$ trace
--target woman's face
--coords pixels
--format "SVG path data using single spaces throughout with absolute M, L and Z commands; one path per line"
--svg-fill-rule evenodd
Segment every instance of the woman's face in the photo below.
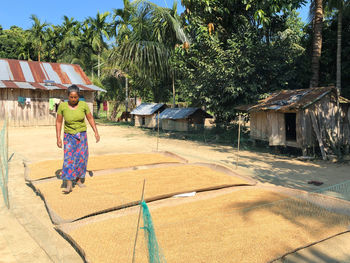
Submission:
M 77 92 L 70 92 L 68 98 L 70 104 L 72 105 L 76 105 L 79 101 L 79 96 Z

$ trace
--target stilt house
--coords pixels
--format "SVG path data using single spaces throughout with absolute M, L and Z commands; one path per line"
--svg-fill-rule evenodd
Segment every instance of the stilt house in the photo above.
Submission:
M 156 118 L 157 114 L 162 112 L 167 107 L 165 104 L 161 103 L 155 104 L 157 103 L 142 103 L 131 112 L 131 115 L 134 115 L 135 121 L 135 126 L 140 127 L 153 128 L 157 127 L 157 120 Z
M 199 108 L 168 108 L 161 113 L 159 117 L 161 121 L 161 126 L 163 130 L 182 131 L 186 131 L 204 129 L 205 118 L 212 118 L 212 116 L 206 112 Z
M 67 99 L 67 89 L 70 85 L 75 84 L 82 90 L 80 94 L 89 105 L 91 112 L 93 109 L 94 91 L 104 91 L 104 90 L 92 84 L 79 65 L 30 61 L 24 61 L 8 59 L 0 59 L 0 120 L 2 120 L 7 116 L 11 126 L 55 125 L 57 107 L 60 102 Z
M 268 141 L 270 146 L 289 146 L 299 148 L 303 150 L 303 154 L 307 154 L 313 147 L 320 147 L 323 157 L 327 152 L 327 147 L 332 148 L 338 141 L 344 148 L 349 148 L 350 136 L 350 100 L 337 96 L 337 91 L 335 87 L 320 87 L 316 88 L 297 90 L 284 90 L 273 94 L 255 105 L 246 107 L 247 112 L 250 114 L 250 135 L 252 139 Z M 239 110 L 244 108 L 237 107 Z

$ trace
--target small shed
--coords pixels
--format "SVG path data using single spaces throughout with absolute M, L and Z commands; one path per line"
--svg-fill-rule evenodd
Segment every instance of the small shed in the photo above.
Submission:
M 319 87 L 315 88 L 294 90 L 283 90 L 271 95 L 257 104 L 248 106 L 244 109 L 250 114 L 250 135 L 252 139 L 268 141 L 270 146 L 289 146 L 299 148 L 303 150 L 303 154 L 307 154 L 308 150 L 316 146 L 322 148 L 332 147 L 332 143 L 337 140 L 344 146 L 349 146 L 350 136 L 350 107 L 349 109 L 350 101 L 340 96 L 338 101 L 337 91 L 335 87 Z M 339 114 L 340 125 L 337 125 L 337 114 Z M 243 110 L 244 107 L 237 107 L 236 109 Z
M 0 59 L 0 120 L 3 120 L 7 114 L 9 121 L 9 125 L 16 126 L 55 125 L 57 105 L 62 101 L 67 99 L 67 89 L 70 85 L 75 84 L 80 88 L 82 97 L 87 103 L 91 111 L 93 110 L 94 91 L 104 91 L 104 90 L 92 84 L 79 65 L 30 61 L 25 61 L 9 59 Z
M 161 113 L 159 117 L 161 121 L 162 128 L 163 130 L 184 131 L 196 130 L 203 129 L 206 118 L 213 118 L 211 115 L 199 108 L 168 108 Z
M 153 128 L 157 127 L 157 121 L 156 117 L 158 113 L 160 113 L 165 109 L 168 107 L 165 104 L 161 103 L 155 104 L 157 103 L 142 103 L 131 112 L 131 115 L 134 115 L 135 121 L 135 126 L 140 127 Z

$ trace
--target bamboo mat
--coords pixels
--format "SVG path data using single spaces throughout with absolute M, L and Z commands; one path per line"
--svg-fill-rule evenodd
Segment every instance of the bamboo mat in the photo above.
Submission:
M 268 262 L 289 252 L 337 234 L 346 230 L 350 223 L 349 216 L 332 213 L 311 203 L 304 200 L 289 197 L 273 191 L 249 187 L 243 190 L 239 190 L 204 200 L 196 200 L 169 207 L 150 208 L 159 245 L 168 263 L 229 262 L 251 263 L 258 262 Z M 83 224 L 70 231 L 62 225 L 61 231 L 67 238 L 71 240 L 90 263 L 127 262 L 131 262 L 138 214 L 135 208 L 133 214 L 123 212 L 115 218 Z M 136 249 L 136 263 L 148 262 L 146 245 L 141 228 Z
M 144 179 L 146 179 L 146 185 L 145 200 L 148 201 L 170 197 L 177 194 L 195 191 L 202 191 L 238 185 L 252 185 L 252 182 L 237 175 L 216 165 L 209 167 L 204 164 L 182 165 L 131 171 L 102 175 L 87 178 L 85 183 L 87 187 L 83 188 L 76 186 L 70 194 L 66 195 L 62 193 L 61 180 L 55 180 L 33 183 L 36 190 L 40 193 L 44 200 L 50 214 L 52 221 L 57 224 L 73 221 L 88 216 L 137 204 L 140 198 Z
M 164 163 L 173 163 L 186 162 L 186 160 L 179 157 L 174 154 L 167 152 L 160 152 L 158 153 L 145 153 L 127 154 L 109 155 L 95 156 L 89 157 L 87 168 L 87 170 L 92 171 L 123 168 Z M 50 160 L 31 164 L 28 165 L 29 170 L 26 173 L 26 181 L 32 181 L 54 177 L 59 177 L 62 168 L 63 160 Z

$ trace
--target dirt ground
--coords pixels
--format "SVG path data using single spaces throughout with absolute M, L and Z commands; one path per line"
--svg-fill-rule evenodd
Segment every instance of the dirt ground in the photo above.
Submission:
M 52 224 L 42 201 L 24 181 L 23 160 L 31 162 L 62 158 L 64 152 L 56 146 L 55 129 L 52 125 L 43 127 L 31 127 L 9 128 L 9 154 L 14 153 L 10 163 L 9 184 L 11 208 L 8 212 L 0 201 L 0 245 L 0 255 L 9 255 L 6 257 L 0 256 L 0 262 L 82 262 L 82 260 L 68 243 L 52 228 Z M 350 163 L 337 164 L 319 161 L 313 162 L 305 162 L 286 157 L 263 153 L 247 151 L 240 151 L 238 168 L 236 169 L 237 154 L 233 147 L 229 146 L 207 145 L 190 141 L 168 139 L 160 138 L 159 143 L 159 150 L 172 152 L 181 156 L 192 162 L 206 162 L 222 164 L 236 171 L 240 174 L 248 176 L 263 183 L 313 191 L 349 180 Z M 133 127 L 103 126 L 99 125 L 101 140 L 96 145 L 92 131 L 89 127 L 88 134 L 90 156 L 108 154 L 149 152 L 157 149 L 157 137 L 148 136 L 145 131 Z M 286 262 L 350 262 L 350 257 L 347 251 L 350 251 L 350 234 L 345 234 L 306 250 L 301 251 L 290 256 Z M 323 181 L 323 186 L 317 186 L 306 183 L 311 180 Z M 33 251 L 41 251 L 37 253 Z

